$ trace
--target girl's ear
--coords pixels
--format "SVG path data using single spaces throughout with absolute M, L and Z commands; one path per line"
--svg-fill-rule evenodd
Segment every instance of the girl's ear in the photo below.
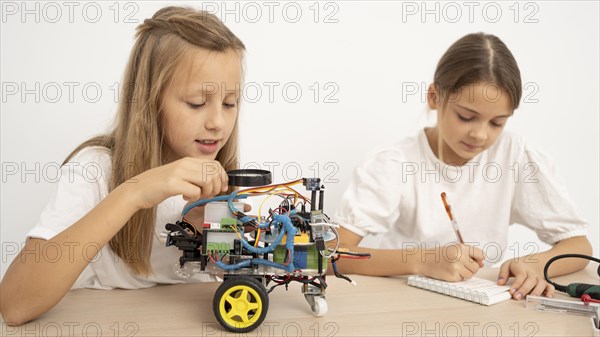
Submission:
M 439 99 L 439 96 L 434 83 L 433 83 L 428 87 L 427 96 L 427 103 L 430 109 L 433 110 L 437 110 L 438 103 Z

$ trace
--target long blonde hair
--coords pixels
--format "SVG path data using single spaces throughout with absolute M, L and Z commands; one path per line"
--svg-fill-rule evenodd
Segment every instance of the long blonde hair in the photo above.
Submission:
M 147 170 L 163 164 L 163 124 L 161 114 L 161 95 L 171 80 L 177 68 L 192 48 L 197 47 L 219 52 L 235 50 L 242 59 L 245 46 L 217 17 L 207 12 L 183 7 L 166 7 L 156 12 L 151 19 L 147 19 L 137 27 L 136 39 L 124 75 L 117 115 L 114 128 L 110 133 L 92 138 L 81 144 L 65 159 L 65 163 L 76 153 L 88 146 L 102 146 L 108 148 L 112 155 L 112 174 L 109 186 L 109 192 L 131 178 Z M 136 274 L 148 275 L 152 272 L 150 259 L 156 215 L 156 207 L 137 211 L 110 241 L 109 246 L 130 268 Z M 225 170 L 236 169 L 238 164 L 238 128 L 236 120 L 231 136 L 216 157 Z
M 506 45 L 495 35 L 480 33 L 472 33 L 461 38 L 451 45 L 438 62 L 434 76 L 434 85 L 439 97 L 442 97 L 441 108 L 438 112 L 438 116 L 444 113 L 450 99 L 450 95 L 458 93 L 464 86 L 482 82 L 493 83 L 499 88 L 504 90 L 509 96 L 510 102 L 513 110 L 518 108 L 522 93 L 520 70 L 514 57 Z M 439 159 L 443 161 L 443 143 L 441 129 L 438 127 L 438 153 Z M 442 119 L 438 118 L 438 126 Z

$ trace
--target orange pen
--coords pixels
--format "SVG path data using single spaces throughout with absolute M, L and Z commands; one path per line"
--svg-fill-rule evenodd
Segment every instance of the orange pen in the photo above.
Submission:
M 451 221 L 452 226 L 460 243 L 464 245 L 464 241 L 461 234 L 455 217 L 452 212 L 450 204 L 447 202 L 446 197 L 446 193 L 442 191 L 441 196 L 442 200 L 447 213 Z

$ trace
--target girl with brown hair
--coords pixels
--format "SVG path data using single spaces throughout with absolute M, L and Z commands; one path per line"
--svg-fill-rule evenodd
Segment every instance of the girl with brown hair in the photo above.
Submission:
M 482 267 L 487 254 L 489 262 L 498 262 L 507 248 L 508 226 L 516 222 L 533 229 L 542 241 L 552 245 L 552 249 L 508 260 L 501 265 L 497 283 L 504 286 L 510 277 L 514 277 L 510 291 L 514 299 L 521 300 L 528 294 L 552 296 L 555 288 L 544 280 L 543 269 L 546 262 L 554 256 L 565 253 L 591 254 L 591 245 L 586 237 L 588 223 L 580 217 L 550 159 L 522 138 L 503 129 L 519 104 L 522 92 L 520 72 L 512 53 L 500 39 L 493 35 L 479 33 L 466 35 L 454 43 L 440 59 L 427 95 L 428 108 L 437 111 L 437 126 L 420 130 L 417 135 L 374 151 L 356 170 L 350 185 L 344 194 L 334 220 L 343 227 L 340 231 L 341 245 L 353 250 L 366 250 L 357 247 L 363 237 L 372 234 L 383 234 L 377 249 L 367 249 L 373 257 L 367 262 L 356 261 L 339 265 L 343 272 L 373 275 L 419 274 L 447 281 L 458 281 L 470 278 Z M 554 263 L 549 270 L 550 276 L 575 272 L 587 266 L 587 260 L 576 259 Z M 461 235 L 456 236 L 440 196 L 445 192 L 451 201 L 452 213 L 457 214 Z

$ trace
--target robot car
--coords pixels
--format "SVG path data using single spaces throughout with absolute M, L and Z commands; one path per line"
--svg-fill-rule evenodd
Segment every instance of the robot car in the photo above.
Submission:
M 188 276 L 198 272 L 222 276 L 223 282 L 214 294 L 213 309 L 217 321 L 228 331 L 242 333 L 251 331 L 258 327 L 266 317 L 269 303 L 268 294 L 278 286 L 285 285 L 286 289 L 291 282 L 302 283 L 302 291 L 314 315 L 321 316 L 327 313 L 327 304 L 325 295 L 328 260 L 336 277 L 352 281 L 337 271 L 336 261 L 341 258 L 365 259 L 371 256 L 367 253 L 355 253 L 339 248 L 339 238 L 336 224 L 332 223 L 323 211 L 324 189 L 319 178 L 305 178 L 281 184 L 271 184 L 271 172 L 262 170 L 234 170 L 228 172 L 230 186 L 247 187 L 232 193 L 194 202 L 183 209 L 181 221 L 166 224 L 166 246 L 175 246 L 183 252 L 178 263 L 179 272 Z M 205 205 L 203 228 L 187 221 L 185 216 L 192 208 Z M 244 214 L 244 205 L 240 200 L 260 196 L 264 197 L 256 215 Z M 274 196 L 283 199 L 277 206 L 268 210 L 267 214 L 261 214 L 265 202 Z M 310 199 L 298 192 L 294 187 L 301 184 L 311 193 Z

